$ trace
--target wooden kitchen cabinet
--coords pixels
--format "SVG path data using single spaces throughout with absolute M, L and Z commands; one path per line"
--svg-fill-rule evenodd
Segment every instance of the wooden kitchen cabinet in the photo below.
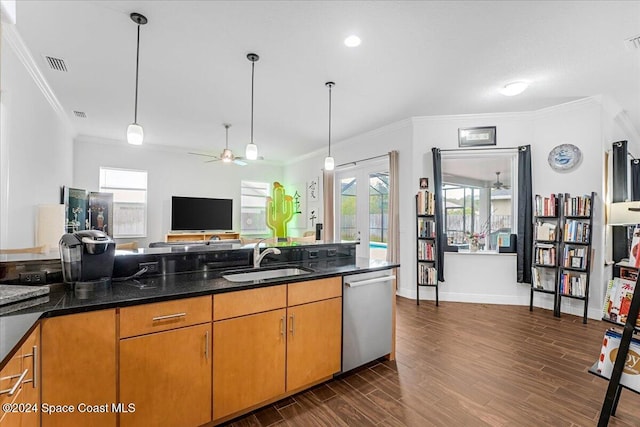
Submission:
M 288 392 L 297 390 L 306 386 L 329 378 L 341 370 L 341 350 L 342 298 L 338 297 L 288 308 L 287 365 L 286 388 Z
M 285 350 L 286 338 L 285 333 L 286 309 L 282 309 L 214 322 L 214 358 L 213 409 L 214 419 L 220 419 L 269 400 L 285 392 Z
M 50 405 L 72 405 L 77 409 L 70 413 L 41 414 L 42 427 L 90 426 L 95 427 L 107 426 L 112 427 L 116 425 L 116 414 L 112 412 L 81 412 L 77 410 L 79 404 L 96 405 L 116 403 L 116 309 L 110 309 L 43 319 L 41 326 L 42 357 L 41 362 L 42 372 L 41 379 L 42 403 Z
M 120 340 L 119 377 L 119 399 L 125 406 L 132 402 L 135 406 L 135 412 L 120 413 L 120 426 L 197 426 L 207 423 L 211 420 L 211 387 L 212 365 L 211 322 L 207 323 Z

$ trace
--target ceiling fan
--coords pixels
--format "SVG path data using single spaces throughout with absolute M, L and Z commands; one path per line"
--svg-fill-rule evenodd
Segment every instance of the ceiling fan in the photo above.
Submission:
M 225 163 L 233 163 L 240 166 L 245 166 L 249 163 L 246 162 L 244 157 L 236 156 L 233 153 L 228 147 L 228 129 L 232 126 L 226 123 L 222 125 L 225 127 L 226 140 L 225 147 L 222 152 L 218 155 L 205 154 L 201 153 L 190 152 L 189 154 L 211 158 L 211 160 L 204 161 L 205 163 L 216 162 L 221 161 Z M 260 157 L 258 159 L 262 160 L 264 158 Z
M 500 172 L 496 172 L 496 182 L 493 183 L 491 187 L 496 190 L 507 189 L 508 189 L 511 187 L 507 185 L 500 181 Z

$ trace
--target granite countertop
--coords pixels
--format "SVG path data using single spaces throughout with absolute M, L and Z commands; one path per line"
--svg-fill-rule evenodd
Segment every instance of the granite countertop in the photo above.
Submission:
M 308 280 L 393 268 L 400 265 L 383 261 L 357 258 L 355 263 L 351 260 L 328 260 L 299 262 L 289 265 L 311 269 L 309 273 L 296 276 L 246 282 L 231 282 L 221 277 L 223 271 L 238 270 L 242 268 L 232 268 L 215 271 L 201 271 L 188 273 L 170 274 L 142 279 L 115 282 L 110 286 L 92 290 L 72 289 L 63 284 L 51 286 L 49 294 L 36 305 L 21 308 L 5 314 L 0 313 L 0 370 L 7 361 L 9 355 L 22 339 L 35 325 L 40 318 L 119 307 L 213 294 Z

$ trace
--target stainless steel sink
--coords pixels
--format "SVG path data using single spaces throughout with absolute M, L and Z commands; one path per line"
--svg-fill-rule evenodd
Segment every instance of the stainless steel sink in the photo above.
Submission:
M 265 280 L 301 275 L 310 273 L 312 271 L 296 267 L 281 267 L 283 268 L 266 269 L 262 269 L 247 271 L 229 272 L 222 275 L 223 278 L 232 282 L 243 282 Z

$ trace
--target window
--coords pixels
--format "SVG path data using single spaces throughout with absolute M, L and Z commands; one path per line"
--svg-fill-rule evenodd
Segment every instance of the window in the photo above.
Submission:
M 270 183 L 250 181 L 241 181 L 241 234 L 258 234 L 262 235 L 270 233 L 266 223 L 266 198 L 269 194 Z
M 482 150 L 482 152 L 469 153 L 473 150 L 462 150 L 442 154 L 442 170 L 444 214 L 444 229 L 449 246 L 468 246 L 468 235 L 473 232 L 480 235 L 480 243 L 485 249 L 494 250 L 498 248 L 498 236 L 505 234 L 511 234 L 516 232 L 515 214 L 517 207 L 516 181 L 517 173 L 517 152 Z
M 146 237 L 147 184 L 147 171 L 145 171 L 119 169 L 100 167 L 100 192 L 104 192 L 113 193 L 113 233 L 114 237 Z

